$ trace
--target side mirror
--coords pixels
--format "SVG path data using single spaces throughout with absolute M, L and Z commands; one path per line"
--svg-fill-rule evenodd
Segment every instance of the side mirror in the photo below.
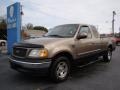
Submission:
M 87 38 L 87 33 L 81 33 L 83 34 L 79 34 L 77 37 L 77 39 L 82 39 Z

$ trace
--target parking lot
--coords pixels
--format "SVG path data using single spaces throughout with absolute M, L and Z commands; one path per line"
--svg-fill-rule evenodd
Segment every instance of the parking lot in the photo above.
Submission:
M 101 61 L 95 63 L 83 68 L 76 68 L 76 69 L 72 71 L 72 73 L 67 81 L 66 81 L 62 83 L 56 84 L 50 81 L 49 78 L 45 77 L 39 77 L 25 76 L 13 70 L 9 67 L 9 63 L 7 57 L 9 56 L 7 55 L 0 55 L 0 90 L 119 90 L 120 88 L 120 52 L 120 47 L 118 46 L 113 54 L 113 57 L 111 62 L 109 63 L 105 63 Z

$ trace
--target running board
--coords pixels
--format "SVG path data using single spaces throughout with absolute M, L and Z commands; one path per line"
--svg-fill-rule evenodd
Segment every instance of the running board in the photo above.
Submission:
M 97 62 L 103 59 L 100 57 L 98 59 L 92 62 L 88 63 L 84 65 L 77 66 L 77 67 L 82 68 L 89 65 Z

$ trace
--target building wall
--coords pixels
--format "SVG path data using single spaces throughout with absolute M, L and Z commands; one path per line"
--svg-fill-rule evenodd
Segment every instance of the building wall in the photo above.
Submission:
M 35 37 L 39 37 L 45 34 L 46 32 L 45 31 L 37 30 L 26 30 L 22 31 L 22 39 L 24 39 L 22 40 L 31 38 Z

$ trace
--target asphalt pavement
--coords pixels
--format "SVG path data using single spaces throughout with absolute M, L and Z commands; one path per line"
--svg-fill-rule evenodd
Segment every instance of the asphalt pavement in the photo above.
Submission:
M 112 61 L 109 63 L 105 63 L 101 61 L 95 63 L 83 68 L 77 68 L 72 72 L 67 81 L 57 84 L 54 83 L 50 81 L 51 80 L 47 77 L 35 77 L 27 75 L 24 75 L 18 72 L 11 69 L 9 65 L 8 59 L 8 55 L 0 55 L 0 90 L 120 90 L 120 47 L 119 45 L 116 49 L 115 53 L 114 51 L 113 54 Z

